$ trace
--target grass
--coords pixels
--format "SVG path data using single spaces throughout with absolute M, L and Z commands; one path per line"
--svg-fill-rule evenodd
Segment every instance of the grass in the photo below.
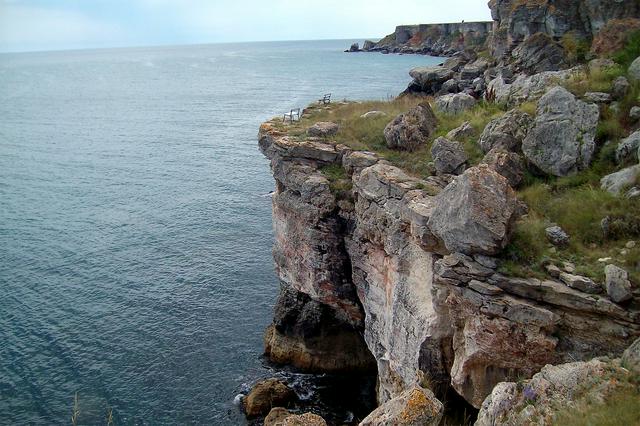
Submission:
M 328 179 L 331 191 L 336 195 L 339 200 L 348 200 L 352 199 L 352 181 L 341 166 L 337 164 L 331 164 L 320 168 L 320 172 Z
M 594 69 L 590 70 L 587 66 L 583 71 L 571 75 L 568 79 L 560 81 L 564 87 L 575 95 L 581 97 L 588 92 L 611 92 L 613 81 L 618 77 L 625 75 L 626 68 L 617 64 L 612 66 Z
M 381 101 L 341 103 L 335 103 L 325 107 L 311 107 L 299 122 L 286 126 L 276 120 L 274 124 L 292 136 L 301 138 L 306 137 L 306 129 L 316 122 L 323 121 L 331 121 L 339 124 L 340 130 L 332 140 L 356 150 L 361 150 L 374 152 L 415 177 L 425 178 L 431 174 L 428 164 L 432 159 L 430 151 L 431 144 L 437 137 L 445 135 L 466 121 L 470 122 L 474 130 L 472 135 L 461 140 L 472 164 L 477 164 L 482 158 L 483 154 L 476 143 L 477 139 L 488 122 L 504 113 L 504 106 L 482 102 L 475 107 L 461 114 L 453 116 L 434 111 L 439 123 L 435 133 L 422 147 L 413 152 L 393 150 L 387 147 L 383 132 L 387 124 L 398 115 L 428 100 L 424 98 L 402 97 L 387 101 Z M 365 118 L 360 116 L 370 111 L 380 111 L 386 114 L 382 116 Z
M 621 65 L 626 69 L 636 58 L 640 56 L 640 31 L 637 31 L 630 34 L 627 40 L 627 42 L 624 48 L 612 55 L 612 59 L 616 62 Z

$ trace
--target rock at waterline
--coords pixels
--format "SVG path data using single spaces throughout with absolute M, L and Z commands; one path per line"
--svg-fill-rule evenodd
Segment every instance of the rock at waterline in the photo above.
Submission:
M 415 386 L 383 404 L 366 417 L 360 424 L 360 426 L 435 426 L 439 425 L 441 419 L 444 411 L 444 406 L 433 394 L 430 390 L 425 389 Z
M 269 412 L 264 421 L 264 426 L 326 426 L 327 424 L 323 418 L 313 413 L 305 413 L 300 415 L 294 414 L 281 407 L 275 407 Z
M 280 380 L 272 378 L 258 382 L 251 390 L 244 400 L 244 406 L 247 417 L 256 417 L 265 415 L 275 406 L 287 406 L 291 403 L 296 401 L 297 398 L 293 390 Z

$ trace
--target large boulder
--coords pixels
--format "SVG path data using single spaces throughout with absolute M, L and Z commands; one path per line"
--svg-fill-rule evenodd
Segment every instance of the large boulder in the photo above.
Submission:
M 468 170 L 449 184 L 435 199 L 435 205 L 427 224 L 433 235 L 440 239 L 448 251 L 469 254 L 493 255 L 499 252 L 507 243 L 512 226 L 515 221 L 518 202 L 515 193 L 506 179 L 486 165 L 481 164 Z
M 524 154 L 528 161 L 534 165 L 544 173 L 557 176 L 566 176 L 584 169 L 590 165 L 595 149 L 595 134 L 599 116 L 599 107 L 594 104 L 588 104 L 579 100 L 564 88 L 557 86 L 548 91 L 538 102 L 537 115 L 531 128 L 523 141 L 522 148 Z
M 430 390 L 425 389 L 415 386 L 383 404 L 371 413 L 361 422 L 359 426 L 435 426 L 439 425 L 441 419 L 444 411 L 444 406 L 433 394 Z
M 336 135 L 339 129 L 338 124 L 331 122 L 317 122 L 310 127 L 307 132 L 310 136 L 317 137 L 328 137 Z
M 528 38 L 513 51 L 512 55 L 514 59 L 513 65 L 516 70 L 524 72 L 530 75 L 546 71 L 557 71 L 567 66 L 567 61 L 565 56 L 565 52 L 562 46 L 547 35 L 543 33 L 537 33 Z
M 413 80 L 412 85 L 421 91 L 430 94 L 436 93 L 441 87 L 444 82 L 450 79 L 454 76 L 454 72 L 452 69 L 444 67 L 418 67 L 411 70 L 409 73 Z
M 486 153 L 495 148 L 501 148 L 510 151 L 516 152 L 520 150 L 522 142 L 533 122 L 533 118 L 528 114 L 518 109 L 512 109 L 499 118 L 494 119 L 487 124 L 479 140 L 479 144 L 482 150 Z
M 628 167 L 617 172 L 604 176 L 601 180 L 601 188 L 615 195 L 619 194 L 624 190 L 628 189 L 634 185 L 640 176 L 640 165 L 636 165 L 634 166 Z
M 633 82 L 640 82 L 640 56 L 633 61 L 628 70 L 628 75 L 629 79 Z
M 473 107 L 477 102 L 475 98 L 465 93 L 458 93 L 454 94 L 450 94 L 439 96 L 435 101 L 436 107 L 445 113 L 453 115 L 458 114 Z
M 620 303 L 632 299 L 631 284 L 629 280 L 627 271 L 615 265 L 610 264 L 605 267 L 605 285 L 607 293 L 613 302 Z
M 616 149 L 616 161 L 619 163 L 631 162 L 634 163 L 640 159 L 638 155 L 638 151 L 640 147 L 640 131 L 636 131 L 626 138 L 621 141 L 618 145 Z
M 294 414 L 281 407 L 276 407 L 271 410 L 264 420 L 264 426 L 326 426 L 327 424 L 323 418 L 313 413 L 305 413 L 300 415 Z
M 640 339 L 638 339 L 625 350 L 621 358 L 622 365 L 626 368 L 632 371 L 637 374 L 640 374 Z
M 434 142 L 431 149 L 431 153 L 434 161 L 436 170 L 438 174 L 461 174 L 464 170 L 468 157 L 461 143 L 456 141 L 449 140 L 443 137 L 439 137 Z
M 487 164 L 492 169 L 507 179 L 511 187 L 515 188 L 519 186 L 523 179 L 524 175 L 524 166 L 523 161 L 520 155 L 514 152 L 507 151 L 501 148 L 497 147 L 488 152 L 483 159 L 481 163 Z
M 384 128 L 384 134 L 388 147 L 393 149 L 413 151 L 424 145 L 428 138 L 432 135 L 436 128 L 437 124 L 437 120 L 429 104 L 425 102 L 398 116 Z
M 272 378 L 258 382 L 251 390 L 244 400 L 244 406 L 247 417 L 254 417 L 267 415 L 272 408 L 278 406 L 287 406 L 296 400 L 296 396 L 293 390 L 280 380 Z

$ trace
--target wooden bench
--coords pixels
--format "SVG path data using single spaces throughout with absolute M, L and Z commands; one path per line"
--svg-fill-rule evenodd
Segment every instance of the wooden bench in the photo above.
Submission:
M 293 109 L 288 113 L 284 113 L 283 116 L 283 123 L 285 123 L 288 119 L 291 124 L 295 121 L 299 121 L 300 119 L 300 108 L 295 108 L 297 109 Z
M 318 100 L 318 103 L 321 103 L 325 105 L 330 103 L 331 101 L 331 95 L 330 93 L 328 94 L 324 94 L 322 98 Z

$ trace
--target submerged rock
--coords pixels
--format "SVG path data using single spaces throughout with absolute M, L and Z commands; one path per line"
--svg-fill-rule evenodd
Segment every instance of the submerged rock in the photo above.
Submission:
M 522 149 L 528 161 L 545 173 L 557 176 L 568 176 L 586 168 L 590 165 L 595 149 L 595 134 L 599 116 L 599 110 L 596 104 L 587 104 L 577 99 L 572 94 L 562 87 L 555 87 L 547 92 L 538 102 L 536 118 L 532 127 L 523 141 Z
M 506 245 L 511 228 L 516 218 L 517 199 L 515 193 L 505 178 L 485 165 L 479 165 L 468 170 L 452 182 L 436 197 L 435 204 L 428 222 L 428 226 L 434 235 L 442 240 L 448 251 L 468 254 L 494 255 Z
M 444 406 L 433 394 L 430 390 L 425 389 L 415 386 L 383 404 L 366 417 L 358 426 L 439 426 L 444 410 Z
M 433 133 L 437 126 L 437 119 L 428 103 L 423 103 L 403 114 L 399 115 L 385 127 L 384 134 L 388 147 L 394 149 L 413 151 L 425 144 L 427 140 Z

